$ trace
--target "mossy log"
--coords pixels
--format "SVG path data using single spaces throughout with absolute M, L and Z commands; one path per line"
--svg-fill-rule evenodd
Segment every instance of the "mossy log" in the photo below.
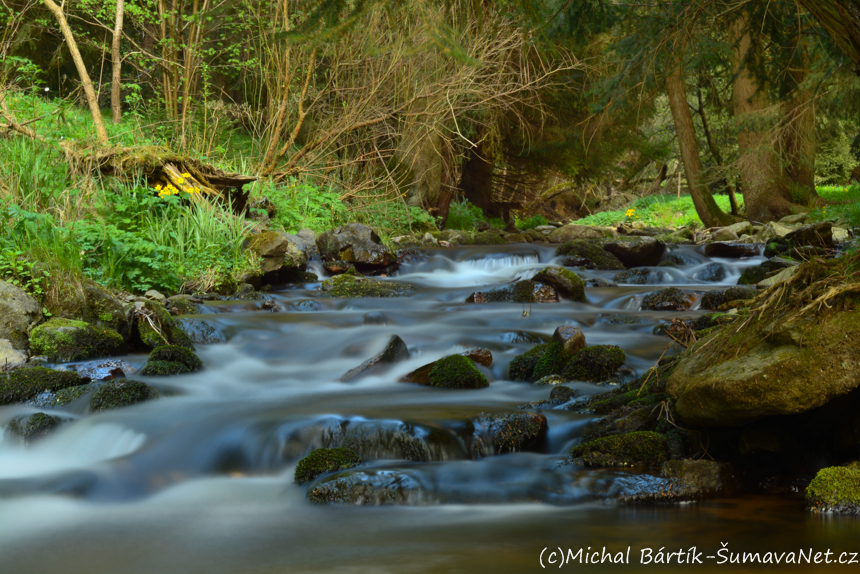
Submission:
M 87 173 L 98 171 L 102 174 L 124 180 L 144 179 L 156 194 L 156 187 L 174 186 L 182 196 L 194 201 L 203 199 L 223 201 L 230 205 L 235 213 L 243 213 L 246 208 L 249 193 L 242 187 L 256 180 L 256 177 L 238 174 L 229 174 L 211 165 L 160 146 L 140 146 L 113 148 L 92 148 L 78 143 L 68 143 L 63 147 L 68 163 L 77 171 Z

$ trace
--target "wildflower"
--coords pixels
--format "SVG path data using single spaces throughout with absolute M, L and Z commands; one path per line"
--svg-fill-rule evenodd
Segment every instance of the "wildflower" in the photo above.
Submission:
M 162 190 L 162 188 L 161 184 L 157 184 L 154 186 L 155 190 L 160 191 Z
M 635 216 L 635 208 L 631 208 L 626 211 L 625 214 L 626 217 L 630 218 Z
M 183 184 L 185 181 L 186 180 L 182 177 L 181 177 L 177 179 L 177 183 L 179 184 Z
M 180 175 L 184 178 L 189 178 L 192 176 L 188 173 L 183 173 Z

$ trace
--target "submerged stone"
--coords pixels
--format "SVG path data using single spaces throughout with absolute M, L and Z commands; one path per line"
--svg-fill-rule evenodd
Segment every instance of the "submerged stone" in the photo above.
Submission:
M 417 481 L 409 473 L 386 470 L 358 471 L 324 481 L 314 486 L 307 495 L 309 501 L 316 504 L 344 504 L 370 506 L 405 505 L 414 505 L 436 503 L 435 498 L 428 497 Z
M 502 414 L 490 414 L 482 413 L 472 421 L 475 427 L 471 447 L 472 458 L 479 458 L 491 454 L 501 454 L 525 451 L 540 451 L 545 441 L 548 429 L 547 418 L 543 415 L 532 413 Z
M 170 376 L 189 373 L 192 371 L 184 364 L 177 361 L 155 360 L 150 359 L 140 372 L 141 376 Z
M 635 268 L 619 273 L 613 277 L 613 281 L 619 284 L 643 285 L 654 284 L 658 284 L 663 281 L 666 275 L 664 271 L 657 269 L 644 267 L 642 268 Z
M 55 392 L 65 388 L 81 385 L 88 382 L 76 373 L 69 371 L 58 371 L 42 367 L 22 367 L 5 374 L 0 374 L 0 405 L 24 402 L 44 391 Z
M 520 303 L 525 304 L 559 302 L 558 294 L 551 286 L 529 280 L 523 280 L 513 283 L 512 285 L 486 292 L 475 292 L 466 299 L 466 303 Z
M 320 289 L 323 295 L 339 298 L 380 298 L 408 296 L 415 292 L 415 288 L 411 285 L 390 281 L 358 276 L 351 273 L 345 273 L 323 281 Z
M 337 447 L 339 448 L 326 448 L 316 449 L 299 461 L 296 467 L 294 477 L 296 483 L 303 484 L 325 474 L 355 467 L 362 463 L 361 457 L 349 448 Z
M 347 372 L 339 379 L 343 382 L 348 382 L 360 376 L 364 376 L 379 373 L 392 364 L 409 358 L 409 351 L 404 341 L 398 335 L 393 335 L 389 340 L 384 349 L 380 353 Z
M 125 379 L 126 380 L 109 381 L 94 394 L 90 402 L 90 412 L 99 412 L 132 405 L 150 400 L 156 396 L 156 392 L 143 382 Z
M 150 353 L 149 362 L 155 362 L 159 361 L 168 362 L 177 362 L 185 366 L 188 372 L 195 372 L 203 369 L 203 364 L 199 357 L 191 350 L 177 345 L 164 345 L 156 348 Z
M 40 412 L 27 416 L 19 417 L 11 422 L 8 428 L 9 432 L 23 440 L 25 444 L 30 444 L 43 438 L 48 435 L 64 422 L 60 417 L 50 415 Z

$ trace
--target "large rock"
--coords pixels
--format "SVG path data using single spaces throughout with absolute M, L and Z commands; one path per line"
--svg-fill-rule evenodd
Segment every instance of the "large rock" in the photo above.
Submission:
M 397 257 L 385 248 L 380 238 L 371 228 L 359 223 L 352 223 L 345 226 L 340 226 L 334 230 L 323 233 L 317 240 L 317 245 L 321 258 L 325 261 L 345 261 L 353 264 L 361 271 L 381 270 L 395 263 Z
M 14 348 L 8 339 L 0 339 L 0 372 L 5 372 L 23 366 L 27 361 L 27 356 L 26 352 Z
M 436 365 L 436 361 L 422 366 L 401 377 L 400 382 L 411 382 L 426 385 L 430 385 L 430 373 Z M 460 354 L 478 364 L 488 367 L 492 364 L 492 355 L 490 351 L 486 349 L 478 347 L 466 351 Z
M 17 369 L 5 374 L 0 373 L 0 405 L 26 401 L 44 391 L 55 392 L 60 390 L 85 384 L 88 380 L 82 378 L 76 373 L 69 371 L 58 371 L 42 367 L 25 367 Z
M 673 397 L 679 418 L 688 425 L 721 426 L 743 425 L 768 416 L 798 414 L 821 406 L 857 387 L 860 379 L 857 374 L 860 362 L 860 310 L 832 311 L 815 316 L 798 317 L 793 315 L 797 308 L 785 312 L 748 322 L 743 332 L 730 328 L 721 330 L 701 340 L 680 360 L 667 385 L 667 392 Z
M 746 268 L 737 281 L 738 285 L 755 285 L 778 272 L 784 269 L 798 265 L 795 261 L 779 257 L 774 257 L 767 260 L 760 265 Z
M 261 262 L 260 272 L 264 274 L 295 275 L 305 270 L 307 265 L 307 256 L 295 237 L 282 232 L 274 231 L 266 231 L 249 237 L 245 249 L 259 255 Z
M 666 248 L 665 244 L 652 237 L 638 237 L 628 239 L 608 242 L 604 243 L 603 249 L 613 254 L 628 268 L 648 266 L 655 266 L 659 263 Z
M 556 248 L 556 256 L 564 256 L 563 264 L 566 266 L 579 267 L 584 267 L 589 269 L 610 270 L 621 270 L 625 268 L 622 262 L 614 255 L 606 251 L 602 247 L 602 242 L 597 240 L 571 240 Z
M 759 249 L 757 245 L 752 244 L 730 243 L 715 242 L 704 245 L 704 255 L 709 257 L 730 258 L 741 258 L 754 257 L 759 255 Z
M 549 241 L 555 243 L 562 243 L 573 240 L 586 239 L 603 239 L 616 237 L 617 234 L 615 230 L 611 228 L 596 227 L 572 224 L 553 230 L 548 237 Z
M 353 271 L 324 280 L 320 288 L 323 295 L 339 298 L 382 298 L 407 296 L 413 294 L 415 289 L 412 285 L 355 275 Z
M 549 266 L 536 274 L 532 279 L 537 282 L 549 285 L 553 287 L 560 296 L 580 302 L 585 302 L 585 285 L 583 280 L 576 274 L 562 267 L 556 266 Z
M 681 311 L 688 310 L 692 305 L 696 298 L 693 293 L 687 292 L 674 287 L 670 287 L 647 295 L 643 298 L 641 309 L 644 310 L 669 311 Z
M 477 417 L 473 419 L 474 431 L 471 443 L 471 451 L 472 457 L 477 459 L 490 454 L 503 454 L 511 452 L 532 451 L 540 451 L 546 439 L 548 428 L 547 418 L 543 415 L 532 413 L 502 414 L 490 414 L 482 413 Z
M 34 298 L 18 287 L 0 280 L 0 339 L 8 339 L 14 349 L 24 350 L 28 349 L 28 337 L 30 329 L 42 320 L 42 307 Z
M 395 363 L 409 358 L 409 353 L 406 343 L 398 336 L 393 334 L 383 351 L 354 368 L 350 370 L 341 377 L 341 382 L 348 382 L 360 376 L 365 376 L 371 374 L 377 374 L 383 371 L 387 367 Z
M 803 226 L 785 236 L 785 238 L 793 246 L 809 246 L 827 249 L 832 249 L 835 247 L 832 234 L 832 225 L 829 221 L 825 221 Z
M 130 310 L 131 306 L 122 302 L 106 288 L 91 280 L 85 279 L 81 281 L 52 282 L 49 296 L 45 299 L 45 306 L 52 317 L 83 321 L 98 327 L 112 329 L 125 338 L 129 337 L 131 330 Z
M 125 349 L 125 343 L 122 337 L 115 331 L 105 328 L 97 328 L 85 322 L 58 318 L 54 318 L 32 330 L 30 341 L 30 346 L 33 353 L 37 355 L 42 355 L 52 362 L 67 362 L 84 360 L 115 355 Z
M 135 304 L 134 316 L 137 338 L 144 347 L 152 349 L 164 345 L 179 345 L 193 350 L 194 346 L 189 336 L 183 331 L 165 308 L 158 301 L 150 300 L 145 302 L 139 302 Z
M 466 299 L 466 303 L 521 303 L 525 304 L 538 303 L 550 303 L 559 301 L 558 295 L 553 287 L 531 280 L 520 280 L 508 286 L 485 292 L 475 292 Z
M 295 469 L 294 478 L 296 483 L 301 484 L 314 480 L 321 475 L 345 469 L 352 468 L 362 463 L 361 457 L 349 448 L 338 447 L 317 449 L 299 461 Z

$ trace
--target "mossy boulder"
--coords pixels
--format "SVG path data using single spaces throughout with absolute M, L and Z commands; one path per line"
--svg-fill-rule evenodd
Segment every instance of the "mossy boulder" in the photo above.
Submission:
M 30 335 L 30 346 L 33 353 L 46 356 L 49 362 L 64 362 L 77 361 L 118 354 L 124 349 L 125 345 L 123 338 L 117 332 L 107 328 L 98 328 L 85 322 L 58 318 L 53 318 L 47 322 L 35 328 Z
M 508 376 L 511 380 L 518 381 L 529 381 L 533 379 L 534 370 L 539 360 L 547 350 L 548 344 L 541 344 L 535 346 L 530 350 L 514 358 L 509 364 L 508 369 L 509 373 Z
M 156 391 L 144 383 L 128 379 L 121 379 L 108 382 L 97 391 L 90 400 L 90 412 L 99 412 L 132 405 L 147 401 L 157 396 Z
M 482 413 L 471 421 L 475 428 L 471 444 L 472 458 L 478 458 L 490 454 L 501 454 L 525 451 L 540 451 L 546 439 L 548 428 L 547 418 L 543 415 L 534 413 L 500 414 L 490 414 Z M 491 443 L 492 449 L 487 448 Z
M 410 382 L 425 385 L 430 385 L 430 373 L 437 363 L 433 362 L 422 366 L 401 377 L 400 382 Z M 477 347 L 459 354 L 478 364 L 488 367 L 492 364 L 492 354 L 488 349 Z
M 342 504 L 368 506 L 415 505 L 437 504 L 441 501 L 435 496 L 427 493 L 421 484 L 406 471 L 388 470 L 348 471 L 345 476 L 337 476 L 323 480 L 308 491 L 307 497 L 310 502 L 316 504 Z
M 572 224 L 568 224 L 553 230 L 548 237 L 549 241 L 555 243 L 562 243 L 579 240 L 600 239 L 612 238 L 618 235 L 613 228 L 590 226 Z
M 11 434 L 18 437 L 28 445 L 48 435 L 64 422 L 60 417 L 50 415 L 40 412 L 27 416 L 19 417 L 11 422 L 8 428 Z
M 175 345 L 194 350 L 194 346 L 190 338 L 181 328 L 161 303 L 151 300 L 139 304 L 135 311 L 136 328 L 138 337 L 143 346 L 152 349 L 165 345 Z
M 295 274 L 305 271 L 307 264 L 307 258 L 301 247 L 295 243 L 287 233 L 276 231 L 264 231 L 249 238 L 246 243 L 245 248 L 249 251 L 258 255 L 260 259 L 260 273 L 272 280 L 276 280 L 277 276 Z
M 700 309 L 715 311 L 728 304 L 737 301 L 749 300 L 755 297 L 756 293 L 754 289 L 742 286 L 736 286 L 720 291 L 709 291 L 703 295 L 700 304 Z
M 558 294 L 565 298 L 580 302 L 585 302 L 585 285 L 583 280 L 576 274 L 562 267 L 556 266 L 549 266 L 536 274 L 532 279 L 537 282 L 552 286 Z
M 164 345 L 154 349 L 150 354 L 149 358 L 149 362 L 159 361 L 168 362 L 177 362 L 183 365 L 187 368 L 187 372 L 195 372 L 203 369 L 203 364 L 199 357 L 191 350 L 185 347 L 174 345 Z
M 640 267 L 626 270 L 615 275 L 612 280 L 618 284 L 642 285 L 657 284 L 662 282 L 666 275 L 665 271 L 660 269 L 645 267 Z
M 61 389 L 55 392 L 41 392 L 28 401 L 27 404 L 38 408 L 58 408 L 70 404 L 88 394 L 96 391 L 103 385 L 96 383 L 90 383 Z
M 640 431 L 626 434 L 614 435 L 593 440 L 576 446 L 571 452 L 571 456 L 584 466 L 593 467 L 620 466 L 659 466 L 670 458 L 666 438 L 661 434 L 651 431 Z
M 556 329 L 545 351 L 536 363 L 531 377 L 535 379 L 541 379 L 549 375 L 558 375 L 562 374 L 567 364 L 586 344 L 585 337 L 581 330 L 575 327 L 564 325 Z
M 339 448 L 326 448 L 316 449 L 299 461 L 296 467 L 294 477 L 296 483 L 303 484 L 311 481 L 321 475 L 355 467 L 362 463 L 360 456 L 349 448 L 337 447 Z
M 28 333 L 31 327 L 42 321 L 42 305 L 19 287 L 0 280 L 0 339 L 8 339 L 14 349 L 23 350 L 28 349 Z
M 806 490 L 806 507 L 815 512 L 828 512 L 837 513 L 860 514 L 860 470 L 855 467 L 829 467 L 819 471 L 810 483 Z
M 81 279 L 69 280 L 65 277 L 52 277 L 45 277 L 49 284 L 44 305 L 53 317 L 84 321 L 97 327 L 112 329 L 127 339 L 131 332 L 130 313 L 131 305 L 124 303 L 108 289 L 89 279 Z
M 563 262 L 565 266 L 580 266 L 592 269 L 605 270 L 622 270 L 626 268 L 621 261 L 614 255 L 604 250 L 602 246 L 603 241 L 598 241 L 582 239 L 568 241 L 556 249 L 556 255 L 566 257 Z
M 0 405 L 22 402 L 29 400 L 44 391 L 55 392 L 70 387 L 81 385 L 88 382 L 73 371 L 59 371 L 41 367 L 25 367 L 17 369 L 5 374 L 0 374 Z
M 175 315 L 183 315 L 196 314 L 200 312 L 199 304 L 201 303 L 201 300 L 197 299 L 190 295 L 180 294 L 171 297 L 167 299 L 166 306 L 171 313 Z
M 696 299 L 692 293 L 686 292 L 674 287 L 671 287 L 646 295 L 643 299 L 641 306 L 642 310 L 671 311 L 679 311 L 688 310 Z
M 429 386 L 454 389 L 476 389 L 488 387 L 489 383 L 486 377 L 477 368 L 471 359 L 460 355 L 450 355 L 437 361 L 429 374 Z
M 345 273 L 321 282 L 321 291 L 323 295 L 338 298 L 380 298 L 408 296 L 415 292 L 415 288 L 411 285 L 378 279 L 359 276 L 351 273 Z
M 553 287 L 531 280 L 521 280 L 504 287 L 485 292 L 474 292 L 466 299 L 466 303 L 518 303 L 525 304 L 559 302 L 558 295 Z
M 508 244 L 506 240 L 501 234 L 490 231 L 485 231 L 481 232 L 476 232 L 469 238 L 468 243 L 475 245 L 503 245 Z
M 562 374 L 567 380 L 578 380 L 594 382 L 601 382 L 610 378 L 624 362 L 626 358 L 624 351 L 619 347 L 614 345 L 592 345 L 579 350 L 567 364 Z
M 171 376 L 193 372 L 184 363 L 176 361 L 158 360 L 154 360 L 150 359 L 140 372 L 140 376 Z

